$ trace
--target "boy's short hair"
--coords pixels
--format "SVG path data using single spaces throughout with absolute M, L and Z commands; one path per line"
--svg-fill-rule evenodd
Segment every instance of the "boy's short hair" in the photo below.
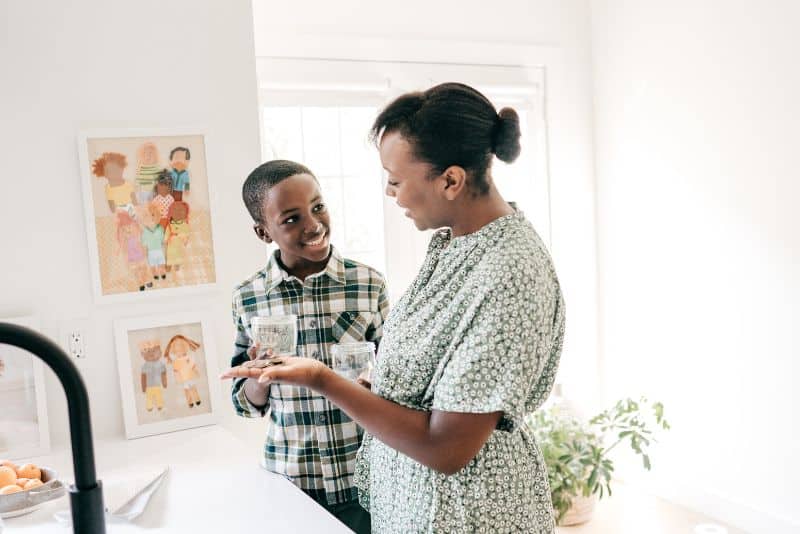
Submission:
M 272 160 L 262 164 L 252 171 L 245 181 L 242 191 L 242 197 L 246 207 L 254 221 L 258 223 L 263 222 L 262 206 L 267 193 L 271 188 L 289 177 L 300 174 L 308 174 L 316 179 L 315 175 L 304 165 L 288 160 Z

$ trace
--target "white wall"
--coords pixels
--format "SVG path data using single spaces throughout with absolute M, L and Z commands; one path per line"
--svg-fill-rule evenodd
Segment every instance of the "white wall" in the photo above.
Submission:
M 176 0 L 172 1 L 108 2 L 100 0 L 77 2 L 11 0 L 0 3 L 2 81 L 0 85 L 0 147 L 0 244 L 0 317 L 39 314 L 46 334 L 57 337 L 62 326 L 74 319 L 87 326 L 88 357 L 78 363 L 88 385 L 96 437 L 123 436 L 122 415 L 112 330 L 112 318 L 191 309 L 206 309 L 214 316 L 220 364 L 228 363 L 231 343 L 230 290 L 235 283 L 264 263 L 264 253 L 250 230 L 251 224 L 240 199 L 240 187 L 246 174 L 260 161 L 251 5 L 248 1 Z M 153 127 L 181 127 L 202 126 L 208 131 L 207 157 L 212 184 L 219 290 L 183 300 L 159 298 L 136 305 L 95 306 L 92 299 L 76 140 L 80 128 Z M 61 447 L 68 439 L 63 391 L 48 371 L 48 408 L 54 445 Z
M 677 2 L 596 0 L 592 5 L 592 39 L 594 78 L 601 352 L 606 399 L 641 393 L 663 400 L 674 428 L 654 453 L 655 472 L 650 480 L 664 494 L 735 523 L 751 532 L 797 532 L 800 522 L 797 452 L 800 448 L 797 383 L 800 378 L 797 318 L 800 314 L 800 227 L 798 159 L 800 152 L 800 71 L 798 67 L 800 4 L 793 0 Z
M 15 0 L 0 3 L 3 77 L 0 87 L 3 156 L 0 160 L 0 219 L 4 260 L 0 265 L 0 316 L 40 314 L 45 332 L 54 337 L 74 320 L 88 326 L 89 356 L 78 364 L 89 385 L 96 436 L 122 436 L 121 409 L 112 331 L 113 318 L 201 308 L 214 314 L 220 364 L 227 363 L 231 336 L 229 298 L 231 286 L 264 264 L 264 250 L 250 233 L 250 223 L 238 197 L 242 178 L 260 161 L 251 7 L 243 2 L 165 2 L 109 3 L 98 0 L 70 5 L 54 1 L 37 3 Z M 412 2 L 391 14 L 383 4 L 352 1 L 319 4 L 256 2 L 253 7 L 256 26 L 255 51 L 266 56 L 262 38 L 275 30 L 330 39 L 368 37 L 392 44 L 419 38 L 438 42 L 537 45 L 554 50 L 557 60 L 548 73 L 554 254 L 569 308 L 569 323 L 563 370 L 584 386 L 574 392 L 578 401 L 592 398 L 596 365 L 594 222 L 591 131 L 589 9 L 586 0 L 496 1 L 488 11 L 483 2 Z M 166 299 L 134 305 L 94 306 L 91 294 L 75 135 L 82 128 L 195 126 L 209 129 L 208 163 L 215 194 L 215 243 L 218 258 L 219 291 L 183 300 Z M 53 377 L 48 378 L 49 408 L 54 445 L 63 445 L 68 440 L 63 393 Z M 31 218 L 28 205 L 17 200 L 25 195 L 36 197 L 37 215 Z M 225 421 L 238 430 L 244 426 L 229 415 Z M 255 423 L 247 428 L 260 439 L 261 427 Z M 162 83 L 178 77 L 181 83 Z M 451 16 L 457 5 L 458 21 Z
M 490 4 L 477 0 L 432 2 L 415 0 L 393 5 L 363 0 L 345 0 L 337 2 L 319 2 L 311 8 L 308 3 L 253 0 L 256 54 L 260 56 L 282 55 L 284 51 L 279 35 L 289 32 L 302 48 L 304 38 L 316 42 L 329 40 L 330 46 L 321 52 L 318 46 L 308 46 L 308 57 L 351 57 L 391 60 L 440 61 L 467 63 L 480 57 L 479 63 L 519 64 L 520 60 L 547 65 L 547 113 L 549 124 L 553 252 L 568 307 L 567 334 L 561 373 L 573 387 L 568 391 L 579 406 L 589 407 L 594 401 L 596 381 L 596 273 L 594 219 L 594 190 L 591 133 L 591 97 L 589 39 L 590 27 L 588 2 L 584 0 L 501 0 Z M 545 50 L 544 57 L 485 57 L 493 53 L 479 54 L 481 46 L 500 55 L 515 45 Z M 349 42 L 366 49 L 353 54 Z M 291 56 L 304 55 L 302 51 L 291 50 Z

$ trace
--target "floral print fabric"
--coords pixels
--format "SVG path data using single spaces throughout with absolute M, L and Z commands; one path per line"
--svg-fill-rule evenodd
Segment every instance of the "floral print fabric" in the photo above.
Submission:
M 448 229 L 434 234 L 421 272 L 387 318 L 373 379 L 373 392 L 412 409 L 478 413 L 503 411 L 501 422 L 474 459 L 462 470 L 449 476 L 426 467 L 367 434 L 357 460 L 356 479 L 362 504 L 371 511 L 374 533 L 448 532 L 508 532 L 553 533 L 554 527 L 546 469 L 533 437 L 519 427 L 524 415 L 540 407 L 552 388 L 563 342 L 564 326 L 564 303 L 549 252 L 530 224 L 519 211 L 492 222 L 473 234 L 452 238 Z

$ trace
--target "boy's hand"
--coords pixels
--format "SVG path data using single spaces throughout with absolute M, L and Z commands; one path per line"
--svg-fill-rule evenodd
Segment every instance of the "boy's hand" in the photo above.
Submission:
M 249 359 L 252 360 L 256 359 L 258 356 L 258 349 L 259 345 L 257 343 L 253 345 L 252 345 L 248 348 L 246 352 Z
M 268 348 L 263 354 L 259 354 L 260 352 L 260 343 L 256 342 L 248 348 L 247 353 L 248 357 L 252 360 L 261 359 L 265 359 L 273 357 L 273 353 L 272 349 Z

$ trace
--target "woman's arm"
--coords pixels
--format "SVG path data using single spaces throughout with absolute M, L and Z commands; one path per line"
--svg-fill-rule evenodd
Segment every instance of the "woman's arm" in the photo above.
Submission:
M 310 387 L 335 404 L 375 437 L 400 452 L 433 469 L 449 475 L 455 473 L 468 464 L 479 452 L 502 416 L 502 412 L 481 413 L 463 413 L 436 411 L 429 412 L 408 408 L 383 398 L 356 383 L 339 376 L 319 361 L 307 358 L 294 357 L 285 359 L 281 365 L 260 369 L 235 367 L 223 374 L 224 378 L 246 376 L 252 378 L 260 375 L 262 383 L 280 382 Z
M 449 475 L 465 467 L 479 452 L 502 416 L 502 412 L 494 412 L 486 414 L 446 412 L 435 410 L 428 412 L 408 408 L 383 398 L 361 386 L 337 375 L 326 367 L 321 373 L 319 386 L 313 388 L 339 407 L 364 428 L 384 443 L 431 468 Z M 277 366 L 273 372 L 279 372 Z

